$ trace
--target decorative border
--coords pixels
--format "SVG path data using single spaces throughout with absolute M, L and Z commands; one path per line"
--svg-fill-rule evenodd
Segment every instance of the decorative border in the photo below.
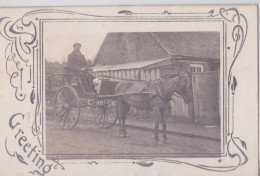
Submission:
M 50 15 L 49 20 L 53 19 L 54 14 L 61 18 L 67 17 L 68 19 L 72 16 L 82 20 L 85 18 L 101 19 L 126 20 L 131 16 L 131 20 L 146 20 L 142 17 L 148 17 L 155 20 L 161 20 L 165 18 L 173 20 L 185 19 L 205 19 L 220 20 L 224 22 L 225 26 L 232 30 L 232 36 L 225 37 L 224 46 L 224 50 L 225 60 L 232 61 L 228 70 L 228 74 L 223 76 L 227 79 L 227 104 L 228 102 L 227 115 L 226 130 L 227 152 L 228 156 L 220 159 L 216 159 L 215 165 L 206 165 L 198 163 L 189 163 L 181 160 L 165 159 L 151 159 L 129 162 L 145 167 L 149 167 L 153 165 L 155 161 L 177 164 L 183 164 L 210 171 L 221 172 L 225 172 L 234 170 L 247 163 L 248 159 L 246 152 L 246 142 L 235 136 L 234 127 L 235 116 L 234 118 L 235 94 L 236 88 L 238 84 L 236 77 L 232 72 L 233 68 L 246 40 L 248 25 L 246 17 L 238 12 L 237 8 L 220 8 L 219 11 L 211 10 L 209 12 L 193 13 L 173 13 L 167 10 L 162 12 L 146 13 L 133 12 L 128 10 L 120 10 L 116 16 L 104 16 L 87 14 L 64 10 L 43 9 L 31 11 L 27 13 L 20 18 L 14 21 L 8 17 L 4 17 L 0 18 L 0 34 L 8 43 L 5 50 L 6 68 L 6 72 L 10 79 L 10 84 L 14 91 L 14 95 L 17 100 L 25 104 L 29 102 L 34 109 L 34 119 L 31 125 L 31 135 L 39 142 L 34 145 L 43 148 L 42 144 L 43 128 L 42 130 L 43 114 L 43 106 L 42 102 L 43 98 L 43 67 L 42 48 L 41 44 L 42 36 L 41 26 L 43 20 L 42 15 Z M 10 156 L 15 157 L 23 164 L 28 165 L 36 165 L 34 170 L 27 173 L 43 175 L 47 174 L 53 166 L 54 169 L 65 169 L 57 160 L 53 160 L 47 165 L 48 160 L 40 169 L 33 160 L 32 164 L 25 160 L 24 154 L 15 150 L 15 152 L 10 152 L 11 148 L 8 144 L 9 139 L 11 135 L 16 139 L 15 133 L 6 137 L 5 145 L 6 151 Z M 13 131 L 18 125 L 22 131 L 26 125 L 26 114 L 20 113 L 10 116 L 9 126 Z M 227 57 L 227 51 L 233 51 L 233 58 Z M 226 46 L 226 40 L 232 41 L 233 46 Z M 99 164 L 103 162 L 91 161 L 86 164 Z M 36 151 L 36 158 L 42 156 L 41 153 Z M 231 161 L 236 161 L 236 164 L 230 165 Z M 29 77 L 29 81 L 24 79 Z

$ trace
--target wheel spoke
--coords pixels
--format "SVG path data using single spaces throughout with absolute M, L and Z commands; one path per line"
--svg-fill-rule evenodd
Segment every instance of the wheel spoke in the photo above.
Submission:
M 68 123 L 68 128 L 70 128 L 71 120 L 70 116 L 71 118 L 71 111 L 69 111 L 68 113 L 69 119 L 68 117 L 68 121 L 67 125 Z
M 59 120 L 59 124 L 60 123 L 64 117 L 64 116 L 66 112 L 65 110 L 63 114 L 60 118 Z
M 108 111 L 107 114 L 110 118 L 112 121 L 113 123 L 114 120 L 110 113 Z
M 76 112 L 72 111 L 70 111 L 71 117 L 70 119 L 73 121 L 77 119 L 77 113 L 75 116 L 75 114 L 77 111 Z
M 59 122 L 59 124 L 62 120 L 64 116 L 62 116 L 61 118 L 60 116 Z
M 103 112 L 102 110 L 96 117 L 99 117 Z
M 64 94 L 63 91 L 63 89 L 61 89 L 60 92 L 60 94 L 59 94 L 62 101 L 63 103 L 65 100 L 65 98 L 63 94 Z
M 107 115 L 108 114 L 104 113 L 104 126 L 106 121 L 106 123 L 110 123 L 108 121 Z
M 66 89 L 62 90 L 63 94 L 62 96 L 63 96 L 65 103 L 65 104 L 69 104 L 69 93 L 70 91 L 65 90 L 68 88 L 64 88 Z
M 63 113 L 62 116 L 64 115 L 65 111 L 63 108 L 62 110 L 55 114 L 58 116 L 61 114 L 59 113 Z
M 70 92 L 69 99 L 70 102 L 68 102 L 69 105 L 73 105 L 73 104 L 77 103 L 77 101 L 73 93 Z
M 65 98 L 63 94 L 63 90 L 61 90 L 59 95 L 62 105 L 66 104 L 66 102 Z
M 63 127 L 65 127 L 66 122 L 68 115 L 68 111 L 66 111 L 65 118 L 64 117 Z
M 98 123 L 100 123 L 100 122 L 103 117 L 103 114 L 105 113 L 102 112 Z
M 71 101 L 70 106 L 77 105 L 77 101 L 75 100 L 76 101 Z
M 104 125 L 105 127 L 105 116 L 106 116 L 104 112 L 103 114 L 102 123 L 101 121 L 103 127 Z
M 78 108 L 73 108 L 72 107 L 71 112 L 75 117 L 75 119 L 78 115 Z
M 65 129 L 70 129 L 74 127 L 77 123 L 79 119 L 79 114 L 80 108 L 78 102 L 78 96 L 76 91 L 73 87 L 69 86 L 62 86 L 58 91 L 55 98 L 55 103 L 54 107 L 56 119 L 56 121 L 59 125 L 61 127 Z
M 112 113 L 116 113 L 116 107 L 113 112 L 112 109 L 112 108 L 108 108 L 108 111 Z
M 116 107 L 114 103 L 116 101 L 109 99 L 103 99 L 101 100 L 96 100 L 96 111 L 98 115 L 96 115 L 96 121 L 99 126 L 105 128 L 107 128 L 113 125 L 116 119 L 116 115 L 117 111 Z

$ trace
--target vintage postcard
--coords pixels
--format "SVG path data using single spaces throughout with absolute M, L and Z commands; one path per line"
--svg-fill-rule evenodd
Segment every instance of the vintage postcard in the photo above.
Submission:
M 1 128 L 0 141 L 1 162 L 0 175 L 20 176 L 31 175 L 69 176 L 98 175 L 193 175 L 254 176 L 258 175 L 259 161 L 259 118 L 258 114 L 259 96 L 258 25 L 258 5 L 229 5 L 193 6 L 122 6 L 100 7 L 48 7 L 14 8 L 8 7 L 0 9 L 0 68 Z

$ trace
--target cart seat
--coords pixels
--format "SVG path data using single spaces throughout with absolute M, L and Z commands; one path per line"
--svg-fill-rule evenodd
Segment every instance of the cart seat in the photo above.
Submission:
M 118 82 L 114 81 L 111 81 L 107 79 L 99 79 L 95 78 L 93 81 L 95 85 L 96 91 L 97 89 L 97 94 L 102 95 L 114 95 L 115 93 L 115 89 Z

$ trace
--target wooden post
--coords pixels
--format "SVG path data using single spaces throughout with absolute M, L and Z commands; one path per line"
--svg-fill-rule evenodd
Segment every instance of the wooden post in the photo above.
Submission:
M 188 105 L 189 116 L 192 122 L 196 124 L 198 124 L 198 120 L 195 119 L 194 104 L 194 97 L 193 95 L 195 90 L 194 89 L 195 78 L 193 74 L 191 73 L 193 72 L 187 72 L 188 74 L 189 80 L 192 82 L 190 82 L 192 89 L 192 100 Z

